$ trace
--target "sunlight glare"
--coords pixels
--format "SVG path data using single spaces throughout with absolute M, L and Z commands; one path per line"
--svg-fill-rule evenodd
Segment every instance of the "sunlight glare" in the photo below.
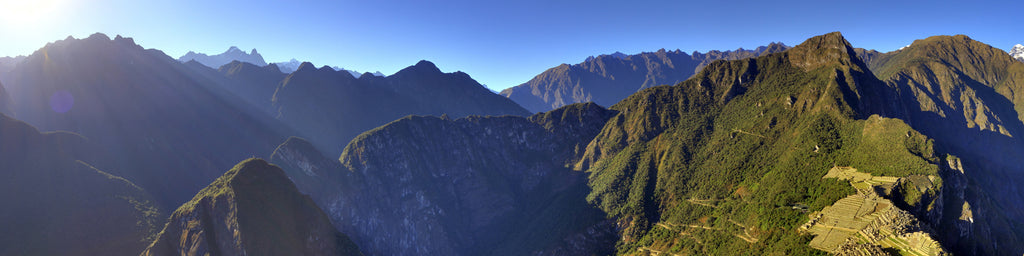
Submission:
M 57 0 L 0 0 L 0 18 L 7 27 L 19 27 L 28 29 L 37 28 L 38 23 L 48 20 L 56 19 L 56 10 L 59 4 Z

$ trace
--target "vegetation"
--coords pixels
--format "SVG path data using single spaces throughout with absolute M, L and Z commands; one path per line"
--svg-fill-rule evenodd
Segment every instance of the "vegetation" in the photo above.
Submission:
M 277 255 L 294 254 L 312 255 L 317 254 L 344 255 L 362 255 L 354 243 L 345 235 L 334 229 L 326 215 L 309 198 L 298 191 L 281 169 L 259 159 L 249 159 L 240 163 L 202 190 L 191 200 L 184 204 L 173 213 L 164 229 L 142 255 L 174 255 L 184 253 L 191 255 L 214 254 Z M 233 232 L 233 236 L 216 235 Z M 316 238 L 318 242 L 311 242 L 309 238 Z
M 619 254 L 631 254 L 642 250 L 719 255 L 810 254 L 821 253 L 807 246 L 809 239 L 796 233 L 796 227 L 806 221 L 807 211 L 816 211 L 854 192 L 849 183 L 821 178 L 833 166 L 852 166 L 875 175 L 905 176 L 915 174 L 936 174 L 938 168 L 930 140 L 911 129 L 901 121 L 863 114 L 862 103 L 872 99 L 858 96 L 857 89 L 881 84 L 877 79 L 871 80 L 865 67 L 852 59 L 852 49 L 837 33 L 811 39 L 792 50 L 755 59 L 713 63 L 696 76 L 676 86 L 661 86 L 638 92 L 611 108 L 620 111 L 587 148 L 580 166 L 589 166 L 591 192 L 587 199 L 611 216 L 627 223 L 618 249 Z

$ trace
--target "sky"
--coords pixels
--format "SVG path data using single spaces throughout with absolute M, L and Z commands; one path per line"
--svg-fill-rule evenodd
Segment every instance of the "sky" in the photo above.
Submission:
M 679 49 L 686 52 L 717 50 L 750 49 L 773 42 L 795 45 L 810 37 L 839 30 L 855 47 L 891 51 L 932 35 L 964 34 L 1003 50 L 1024 42 L 1024 17 L 1017 12 L 1024 9 L 1024 1 L 731 1 L 607 1 L 603 0 L 433 1 L 347 1 L 177 0 L 171 1 L 104 0 L 0 0 L 0 56 L 28 55 L 48 43 L 68 37 L 83 38 L 97 32 L 134 38 L 142 47 L 159 49 L 176 58 L 190 51 L 217 55 L 234 45 L 247 51 L 256 48 L 269 63 L 293 59 L 365 72 L 380 71 L 389 75 L 420 60 L 431 60 L 444 72 L 462 71 L 496 91 L 523 83 L 547 69 L 563 63 L 576 64 L 590 56 L 615 52 L 634 53 Z

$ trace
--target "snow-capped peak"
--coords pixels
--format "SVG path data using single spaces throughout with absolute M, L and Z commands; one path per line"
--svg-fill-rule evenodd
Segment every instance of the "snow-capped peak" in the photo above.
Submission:
M 1024 45 L 1020 44 L 1016 44 L 1011 50 L 1009 54 L 1015 59 L 1022 61 L 1024 61 Z

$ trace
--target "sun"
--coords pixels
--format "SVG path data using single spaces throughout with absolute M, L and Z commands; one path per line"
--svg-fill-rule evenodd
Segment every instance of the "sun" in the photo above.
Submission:
M 10 26 L 30 28 L 35 27 L 39 23 L 50 19 L 54 19 L 59 17 L 54 17 L 59 6 L 59 0 L 0 0 L 0 18 L 6 26 Z

